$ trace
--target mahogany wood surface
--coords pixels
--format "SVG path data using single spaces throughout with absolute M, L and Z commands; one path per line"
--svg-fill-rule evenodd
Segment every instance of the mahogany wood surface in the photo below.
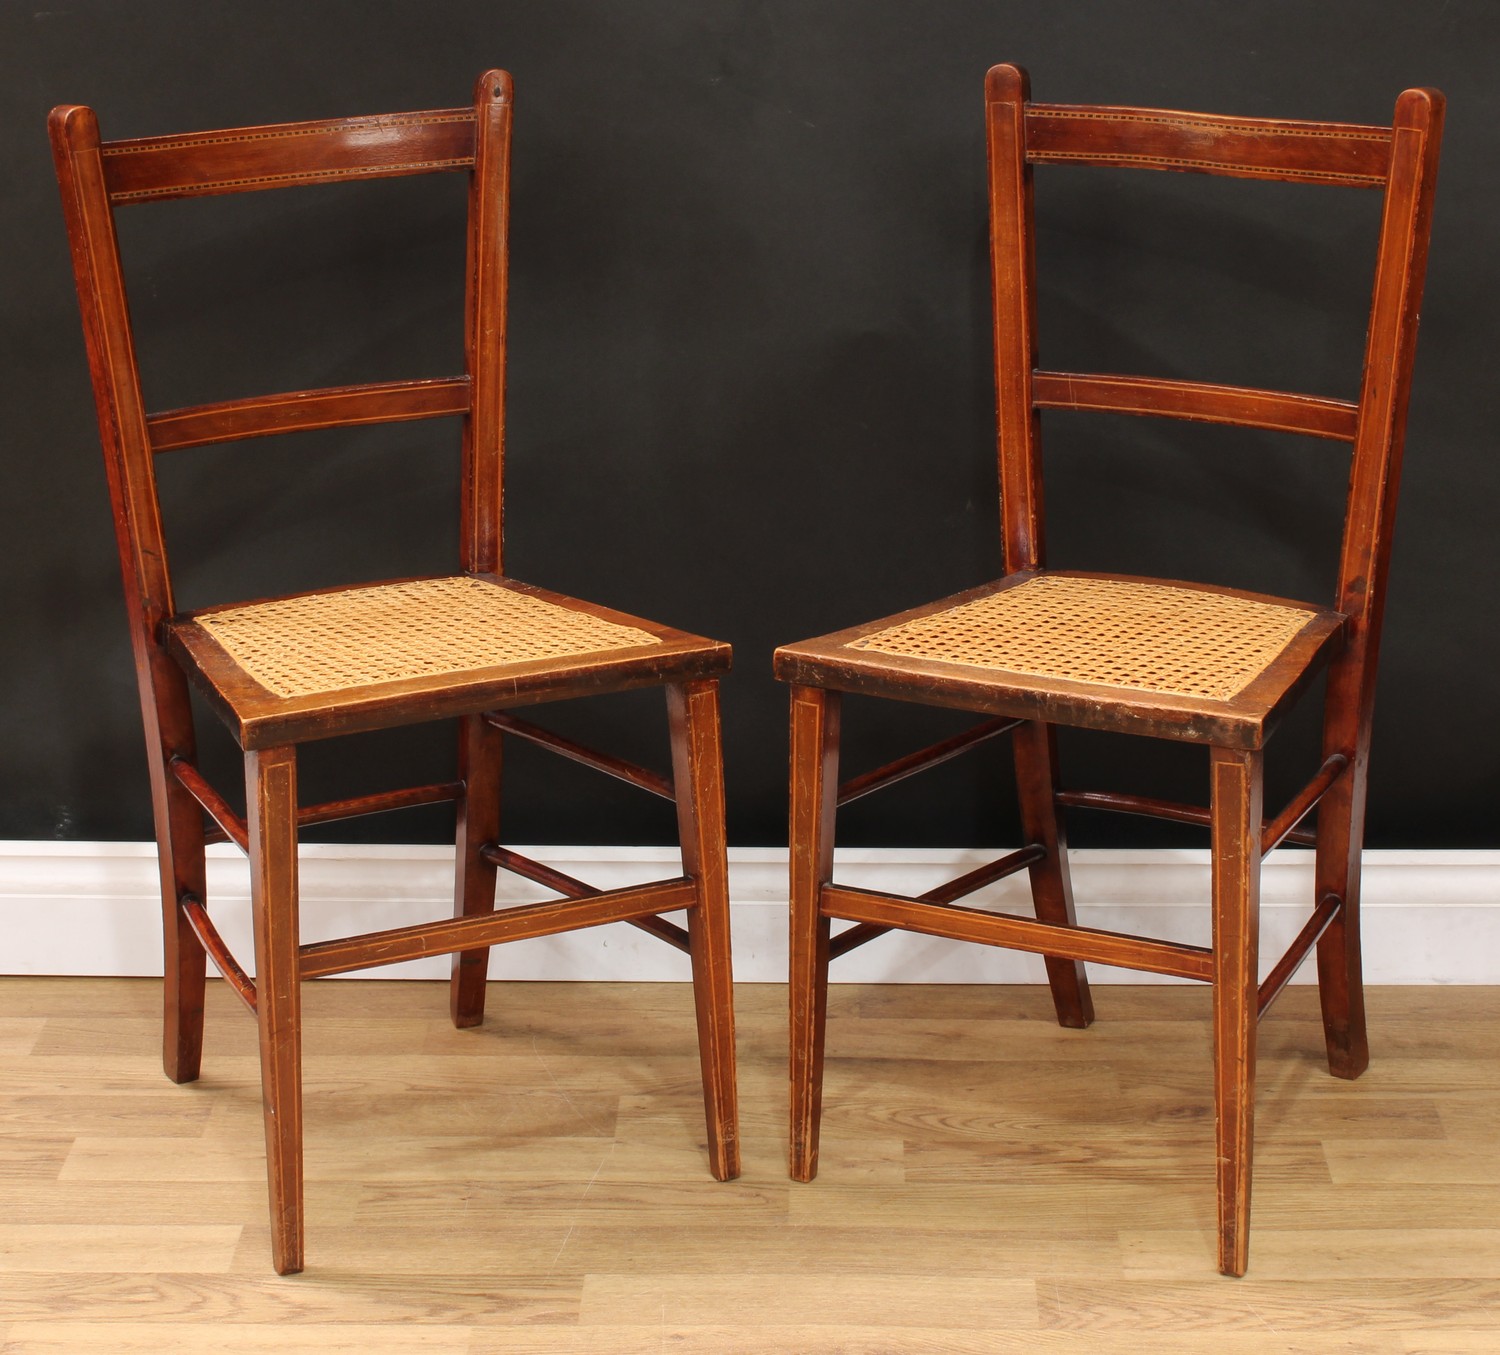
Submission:
M 1037 843 L 1002 856 L 918 896 L 916 902 L 947 904 L 978 891 L 996 882 L 1046 859 L 1048 850 Z M 890 931 L 891 927 L 861 922 L 831 938 L 829 952 L 831 960 Z
M 465 952 L 507 941 L 529 939 L 695 906 L 696 899 L 689 881 L 667 880 L 596 893 L 580 900 L 550 901 L 459 917 L 441 923 L 427 923 L 301 946 L 301 977 L 310 979 L 436 955 Z
M 239 964 L 218 931 L 203 905 L 195 898 L 188 896 L 181 901 L 180 912 L 191 928 L 207 956 L 214 964 L 230 987 L 253 1015 L 256 1011 L 257 1001 L 254 981 Z
M 1028 102 L 1024 111 L 1027 163 L 1064 162 L 1211 173 L 1221 175 L 1382 189 L 1387 182 L 1392 134 L 1389 127 L 1236 117 L 1148 108 L 1038 104 Z M 989 91 L 994 102 L 1005 101 L 1014 86 L 1012 76 L 991 72 Z
M 148 415 L 147 427 L 153 451 L 158 453 L 237 439 L 360 424 L 392 422 L 466 414 L 470 407 L 467 378 L 445 378 L 370 384 L 283 393 L 196 406 Z
M 1255 1091 L 1256 1031 L 1258 1018 L 1259 886 L 1263 776 L 1263 758 L 1259 752 L 1216 749 L 1211 752 L 1213 967 L 1213 1031 L 1218 1213 L 1218 1265 L 1224 1275 L 1243 1276 L 1247 1267 Z
M 245 754 L 247 813 L 250 841 L 251 898 L 256 966 L 256 1018 L 258 1023 L 270 1210 L 272 1261 L 279 1275 L 302 1271 L 304 1255 L 304 1199 L 302 1149 L 301 1009 L 296 836 L 296 750 L 288 747 Z
M 838 803 L 840 807 L 956 757 L 981 743 L 1011 731 L 1022 722 L 1014 719 L 994 719 L 981 722 L 958 734 L 855 777 L 842 784 L 838 790 Z
M 1148 797 L 1109 792 L 1060 790 L 1056 796 L 1058 806 L 1100 810 L 1130 814 L 1207 827 L 1211 824 L 1211 811 L 1206 807 Z M 1314 845 L 1315 834 L 1290 828 L 1283 834 L 1277 834 L 1275 841 Z M 1267 822 L 1267 842 L 1275 823 Z
M 123 140 L 106 144 L 101 153 L 110 204 L 232 193 L 362 178 L 394 176 L 471 167 L 475 157 L 475 113 L 472 107 L 413 113 L 345 118 Z M 510 90 L 495 72 L 496 89 Z
M 1259 986 L 1257 1001 L 1257 1019 L 1264 1017 L 1272 1004 L 1285 989 L 1300 966 L 1342 909 L 1342 901 L 1334 896 L 1329 896 L 1320 902 L 1304 926 Z
M 823 903 L 832 874 L 838 776 L 841 694 L 814 687 L 791 687 L 791 784 L 789 837 L 790 870 L 789 939 L 791 1174 L 796 1181 L 811 1181 L 818 1171 L 830 952 L 830 925 Z
M 711 1172 L 718 1180 L 729 1180 L 741 1174 L 741 1155 L 738 1124 L 727 855 L 718 682 L 702 680 L 666 688 L 683 871 L 693 883 L 695 904 L 687 917 Z
M 92 109 L 68 105 L 53 110 L 49 124 L 74 267 L 111 497 L 148 748 L 161 868 L 166 954 L 164 1065 L 174 1081 L 192 1081 L 200 1071 L 206 962 L 212 959 L 254 1014 L 259 1028 L 273 1263 L 283 1275 L 303 1268 L 300 981 L 426 955 L 454 953 L 449 1015 L 458 1028 L 482 1021 L 489 946 L 623 920 L 691 953 L 711 1171 L 720 1180 L 737 1175 L 739 1159 L 717 679 L 730 665 L 729 646 L 512 580 L 503 575 L 503 477 L 511 84 L 505 71 L 481 74 L 469 107 L 103 141 Z M 154 454 L 235 439 L 444 416 L 461 418 L 458 570 L 557 606 L 645 630 L 655 642 L 611 651 L 348 688 L 287 700 L 260 686 L 174 599 L 155 479 Z M 147 414 L 112 214 L 124 204 L 439 171 L 468 174 L 463 375 L 267 394 Z M 507 862 L 499 845 L 501 745 L 506 731 L 678 802 L 686 877 L 602 893 L 532 863 L 531 878 L 562 888 L 563 900 L 494 911 L 495 870 Z M 458 809 L 454 918 L 304 946 L 298 936 L 296 836 L 299 825 L 448 800 Z M 295 749 L 306 740 L 455 717 L 460 727 L 458 780 L 298 806 Z M 501 715 L 499 709 L 643 686 L 667 687 L 677 790 L 658 775 Z M 205 889 L 205 814 L 250 856 L 257 979 L 252 982 L 213 922 Z M 189 679 L 227 724 L 244 752 L 248 810 L 243 821 L 197 768 Z M 687 909 L 687 929 L 657 915 Z
M 486 714 L 484 718 L 499 729 L 525 741 L 549 749 L 570 760 L 578 762 L 669 800 L 675 800 L 676 794 L 671 781 L 665 776 L 617 757 L 600 753 L 565 737 L 504 712 L 494 711 Z
M 1159 378 L 1035 371 L 1033 375 L 1033 404 L 1038 408 L 1141 414 L 1267 429 L 1352 442 L 1356 434 L 1357 406 L 1348 401 L 1233 386 Z
M 554 868 L 499 845 L 489 845 L 481 849 L 481 856 L 493 865 L 554 890 L 567 899 L 597 898 L 603 891 Z M 656 915 L 622 918 L 631 926 L 646 931 L 685 953 L 691 953 L 690 935 L 687 929 Z
M 1212 982 L 1219 1262 L 1224 1274 L 1243 1275 L 1248 1261 L 1256 1024 L 1315 945 L 1329 1066 L 1338 1077 L 1356 1078 L 1369 1061 L 1360 972 L 1358 892 L 1374 679 L 1443 111 L 1441 94 L 1415 88 L 1398 97 L 1392 127 L 1288 121 L 1147 108 L 1033 104 L 1025 71 L 1002 64 L 986 79 L 1002 578 L 928 605 L 777 650 L 774 671 L 792 686 L 792 1176 L 807 1181 L 816 1169 L 828 960 L 895 928 L 1044 954 L 1060 1024 L 1084 1027 L 1093 1016 L 1082 962 L 1108 963 Z M 1282 431 L 1353 444 L 1338 580 L 1329 606 L 1159 580 L 1301 609 L 1308 620 L 1291 642 L 1234 697 L 1210 700 L 854 647 L 876 632 L 1021 585 L 1047 571 L 1039 412 L 1044 409 L 1140 414 Z M 1053 163 L 1154 169 L 1382 190 L 1384 203 L 1359 401 L 1132 374 L 1038 370 L 1032 166 Z M 1036 915 L 1034 921 L 957 905 L 940 890 L 915 900 L 836 885 L 831 873 L 835 804 L 827 784 L 838 755 L 837 701 L 843 691 L 981 712 L 1012 721 L 1022 824 Z M 1061 811 L 1069 807 L 1116 810 L 1208 826 L 1213 844 L 1212 949 L 1083 929 L 1075 923 Z M 1060 785 L 1054 737 L 1060 724 L 1207 745 L 1211 790 L 1209 808 Z M 1257 984 L 1259 871 L 1262 855 L 1286 840 L 1317 842 L 1316 893 L 1308 922 L 1262 984 Z M 1327 670 L 1322 765 L 1273 819 L 1263 815 L 1263 750 L 1282 716 L 1323 670 Z M 925 765 L 923 753 L 849 783 L 865 794 Z M 831 917 L 856 924 L 829 941 Z M 1316 808 L 1316 835 L 1297 827 Z M 958 736 L 952 752 L 980 741 Z
M 459 772 L 463 788 L 456 819 L 454 919 L 484 917 L 494 912 L 497 868 L 484 851 L 487 845 L 499 842 L 501 827 L 502 736 L 479 715 L 466 715 L 460 719 Z M 450 1015 L 458 1028 L 477 1027 L 483 1020 L 489 953 L 487 946 L 453 952 L 450 979 Z

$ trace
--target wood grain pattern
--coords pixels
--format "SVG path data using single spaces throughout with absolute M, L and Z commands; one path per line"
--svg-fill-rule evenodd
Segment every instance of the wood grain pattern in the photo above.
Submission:
M 500 827 L 502 752 L 500 731 L 475 714 L 459 721 L 459 774 L 464 786 L 456 826 L 454 918 L 481 917 L 494 912 L 496 884 L 496 865 L 485 857 L 482 849 L 499 841 Z M 450 1014 L 456 1028 L 479 1026 L 483 1018 L 489 957 L 489 947 L 454 952 L 451 964 L 450 989 Z
M 695 885 L 696 904 L 688 913 L 688 947 L 691 964 L 711 1172 L 721 1182 L 741 1175 L 741 1148 L 739 1140 L 729 894 L 718 682 L 704 681 L 667 687 L 667 700 L 673 759 L 673 777 L 684 873 Z
M 1350 401 L 1175 379 L 1035 371 L 1033 375 L 1033 401 L 1040 408 L 1141 414 L 1261 428 L 1352 442 L 1356 434 L 1358 407 Z
M 822 894 L 832 875 L 835 824 L 838 799 L 838 769 L 841 704 L 839 693 L 793 686 L 791 693 L 791 795 L 789 813 L 790 875 L 789 936 L 791 1175 L 800 1182 L 812 1181 L 818 1169 L 830 946 L 830 925 Z
M 146 422 L 153 452 L 159 453 L 239 439 L 323 428 L 440 417 L 468 413 L 470 403 L 467 377 L 379 383 L 283 393 L 183 408 L 149 415 Z
M 0 986 L 0 1028 L 40 1030 L 28 1053 L 1 1054 L 0 1155 L 46 1131 L 53 1144 L 28 1176 L 4 1175 L 0 1326 L 14 1351 L 410 1350 L 798 1352 L 1035 1351 L 1106 1355 L 1495 1349 L 1500 1342 L 1500 1188 L 1492 1164 L 1500 1106 L 1490 1052 L 1500 1038 L 1500 989 L 1373 989 L 1368 996 L 1383 1044 L 1378 1076 L 1350 1082 L 1324 1077 L 1315 992 L 1293 987 L 1261 1030 L 1255 1258 L 1247 1278 L 1230 1285 L 1203 1263 L 1212 1234 L 1209 991 L 1195 987 L 1098 988 L 1101 1020 L 1086 1037 L 1057 1028 L 1041 987 L 836 987 L 830 992 L 822 1173 L 810 1186 L 785 1177 L 784 994 L 779 986 L 740 987 L 745 1175 L 726 1186 L 691 1168 L 705 1141 L 692 997 L 686 985 L 494 984 L 487 1027 L 453 1030 L 437 983 L 316 983 L 305 990 L 307 1205 L 318 1242 L 303 1278 L 280 1280 L 265 1269 L 256 1035 L 223 983 L 209 983 L 211 1091 L 165 1084 L 156 1059 L 157 986 L 148 980 L 10 979 Z
M 123 140 L 110 143 L 102 152 L 106 185 L 111 205 L 465 168 L 474 161 L 475 119 L 472 107 L 414 113 L 355 117 Z
M 251 901 L 257 975 L 256 1014 L 259 1034 L 273 1263 L 279 1275 L 300 1272 L 305 1248 L 302 1161 L 301 1003 L 296 836 L 297 777 L 295 748 L 248 752 L 245 757 L 247 817 L 250 840 Z
M 1026 157 L 1029 163 L 1055 162 L 1201 172 L 1229 176 L 1380 189 L 1386 183 L 1391 156 L 1392 133 L 1389 127 L 1239 117 L 1148 108 L 1031 104 L 1026 107 Z

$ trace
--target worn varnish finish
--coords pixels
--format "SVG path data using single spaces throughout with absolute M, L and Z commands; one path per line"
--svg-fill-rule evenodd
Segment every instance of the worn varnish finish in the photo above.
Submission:
M 1316 945 L 1329 1066 L 1338 1077 L 1355 1078 L 1367 1064 L 1357 909 L 1374 679 L 1443 109 L 1436 91 L 1408 90 L 1399 97 L 1392 127 L 1290 122 L 1138 108 L 1033 104 L 1023 70 L 997 65 L 987 77 L 993 300 L 1004 578 L 921 608 L 777 650 L 776 672 L 793 690 L 791 787 L 792 1175 L 808 1181 L 816 1170 L 828 958 L 894 928 L 1042 953 L 1060 1023 L 1085 1027 L 1093 1017 L 1083 960 L 1208 980 L 1213 988 L 1219 1266 L 1226 1274 L 1243 1275 L 1247 1261 L 1257 1022 Z M 1180 695 L 855 647 L 871 634 L 1014 588 L 1047 574 L 1038 418 L 1043 408 L 1110 411 L 1277 430 L 1353 443 L 1353 462 L 1339 575 L 1331 603 L 1320 605 L 1171 580 L 1174 586 L 1304 611 L 1307 623 L 1243 689 L 1225 699 Z M 1052 162 L 1192 172 L 1381 190 L 1385 199 L 1359 402 L 1147 376 L 1038 370 L 1032 165 Z M 956 904 L 965 887 L 907 899 L 839 886 L 831 880 L 838 695 L 844 691 L 979 711 L 1016 726 L 1012 743 L 1037 918 L 1007 917 Z M 1075 926 L 1061 811 L 1068 807 L 1116 810 L 1208 825 L 1213 841 L 1213 949 L 1111 934 Z M 1059 724 L 1206 744 L 1211 771 L 1209 808 L 1058 785 L 1054 730 Z M 1312 916 L 1291 948 L 1257 987 L 1258 883 L 1260 856 L 1283 840 L 1317 842 L 1317 885 Z M 1308 783 L 1270 819 L 1263 808 L 1262 750 L 1284 713 L 1325 668 L 1328 674 L 1322 765 Z M 960 737 L 890 765 L 915 771 L 951 756 Z M 863 791 L 895 780 L 882 769 L 851 781 Z M 832 918 L 857 924 L 829 942 Z M 1320 804 L 1315 835 L 1297 826 Z M 1120 575 L 1068 575 L 1073 579 L 1118 580 Z
M 192 1081 L 200 1069 L 206 958 L 213 958 L 259 1022 L 274 1263 L 283 1274 L 303 1267 L 300 980 L 428 954 L 454 953 L 451 1018 L 461 1028 L 482 1022 L 489 945 L 617 921 L 631 922 L 692 952 L 711 1172 L 722 1180 L 739 1172 L 717 677 L 729 667 L 730 650 L 720 643 L 529 586 L 503 575 L 503 472 L 508 182 L 512 100 L 509 75 L 493 70 L 482 75 L 466 108 L 104 142 L 89 108 L 59 107 L 50 121 L 110 487 L 150 762 L 162 880 L 166 957 L 164 1062 L 173 1081 Z M 175 608 L 156 490 L 154 455 L 232 439 L 452 415 L 463 419 L 459 568 L 498 587 L 649 632 L 653 644 L 347 688 L 298 698 L 276 696 L 254 680 L 197 620 Z M 112 210 L 141 202 L 437 171 L 469 174 L 464 373 L 455 377 L 294 391 L 149 414 L 142 396 Z M 555 750 L 674 798 L 683 830 L 684 878 L 604 893 L 510 857 L 499 844 L 501 744 L 507 722 L 497 708 L 659 685 L 668 696 L 676 783 L 553 737 Z M 456 800 L 458 817 L 454 920 L 307 946 L 297 937 L 297 825 L 439 801 Z M 452 716 L 460 723 L 459 780 L 298 807 L 295 747 L 305 741 Z M 226 948 L 207 908 L 203 847 L 210 833 L 236 842 L 250 855 L 257 977 L 253 982 Z M 191 680 L 234 733 L 245 753 L 248 812 L 243 821 L 198 770 L 188 693 Z M 566 895 L 563 900 L 494 913 L 495 870 L 510 865 Z M 686 930 L 656 915 L 686 910 Z

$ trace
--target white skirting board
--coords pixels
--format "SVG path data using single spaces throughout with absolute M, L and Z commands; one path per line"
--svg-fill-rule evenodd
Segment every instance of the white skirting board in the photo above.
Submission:
M 160 975 L 160 918 L 154 845 L 148 843 L 0 841 L 0 974 Z M 1500 851 L 1370 851 L 1364 866 L 1364 933 L 1367 981 L 1374 984 L 1500 984 Z M 306 942 L 411 924 L 450 915 L 453 849 L 430 846 L 350 846 L 304 845 L 300 858 L 302 940 Z M 1085 925 L 1206 945 L 1210 942 L 1208 853 L 1202 850 L 1079 850 L 1070 855 L 1079 919 Z M 687 957 L 635 928 L 617 924 L 494 948 L 489 969 L 493 979 L 682 981 L 689 977 Z M 1040 957 L 904 933 L 881 938 L 834 962 L 835 982 L 1043 982 Z M 778 849 L 741 848 L 730 851 L 735 975 L 740 982 L 783 982 L 786 974 L 786 852 Z M 1003 850 L 881 848 L 840 850 L 835 877 L 843 882 L 910 896 L 999 856 Z M 1295 935 L 1312 908 L 1311 852 L 1283 849 L 1266 859 L 1262 880 L 1262 974 Z M 603 889 L 681 873 L 677 852 L 667 848 L 553 847 L 520 850 Z M 231 949 L 253 970 L 246 865 L 238 850 L 225 844 L 209 849 L 209 908 Z M 1025 872 L 966 899 L 967 904 L 1030 914 Z M 442 978 L 449 972 L 446 956 L 366 972 L 375 977 Z M 500 906 L 553 897 L 538 887 L 501 872 Z M 1157 982 L 1154 976 L 1090 965 L 1090 976 L 1100 982 Z M 1298 981 L 1313 979 L 1310 963 Z

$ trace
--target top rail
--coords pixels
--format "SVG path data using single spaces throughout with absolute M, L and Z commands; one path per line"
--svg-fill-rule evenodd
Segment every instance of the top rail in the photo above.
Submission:
M 104 142 L 100 149 L 107 191 L 112 204 L 212 195 L 309 184 L 470 168 L 475 155 L 475 117 L 472 107 L 293 123 Z
M 1025 108 L 1026 156 L 1033 163 L 1056 162 L 1122 166 L 1357 187 L 1384 187 L 1389 173 L 1393 135 L 1389 127 L 1235 117 L 1147 108 L 1029 104 Z

